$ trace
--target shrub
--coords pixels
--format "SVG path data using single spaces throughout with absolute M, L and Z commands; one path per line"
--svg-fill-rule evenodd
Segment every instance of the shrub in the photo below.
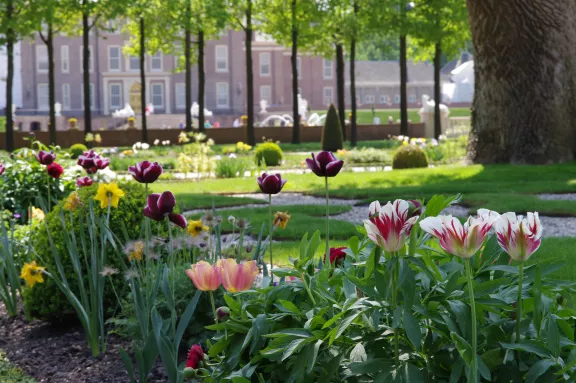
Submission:
M 347 164 L 377 164 L 379 165 L 390 164 L 391 160 L 390 156 L 390 152 L 385 150 L 370 148 L 362 148 L 348 151 L 343 150 L 338 152 L 341 157 L 341 159 L 345 160 Z
M 217 178 L 227 178 L 244 177 L 245 171 L 250 169 L 250 164 L 247 160 L 243 158 L 228 157 L 224 157 L 216 162 L 215 173 Z
M 397 149 L 394 154 L 392 166 L 394 169 L 423 168 L 428 167 L 428 159 L 426 155 L 422 149 L 415 145 L 403 145 Z
M 76 159 L 85 152 L 89 150 L 88 149 L 84 144 L 78 143 L 73 145 L 69 148 L 70 155 L 72 159 Z
M 71 260 L 67 255 L 63 236 L 57 234 L 63 230 L 60 214 L 64 204 L 63 200 L 54 210 L 45 216 L 46 224 L 40 226 L 34 231 L 32 239 L 36 258 L 35 260 L 49 271 L 56 272 L 56 263 L 53 258 L 46 226 L 48 226 L 54 245 L 59 252 L 67 278 L 73 292 L 78 294 L 78 288 Z M 118 208 L 111 210 L 110 221 L 110 226 L 121 240 L 129 239 L 133 240 L 139 238 L 143 219 L 142 210 L 145 204 L 145 192 L 144 187 L 136 183 L 127 183 L 118 185 L 127 195 L 120 200 Z M 73 308 L 57 286 L 51 278 L 45 278 L 45 283 L 24 290 L 23 295 L 24 301 L 33 316 L 48 320 L 56 321 L 69 318 L 74 316 Z M 78 207 L 72 212 L 64 211 L 66 218 L 66 230 L 71 231 L 80 239 L 80 229 L 83 228 L 88 239 L 88 229 L 80 224 L 80 216 L 84 217 L 82 221 L 86 222 L 85 216 L 90 210 L 90 203 L 94 203 L 94 211 L 105 213 L 93 199 L 99 186 L 95 184 L 90 187 L 80 189 L 78 193 L 83 205 Z M 107 246 L 107 252 L 108 266 L 122 270 L 123 260 L 122 250 Z M 117 299 L 114 294 L 110 283 L 107 283 L 104 295 L 105 307 L 115 307 Z M 123 278 L 122 274 L 111 277 L 110 282 L 118 286 Z M 71 214 L 74 226 L 70 221 Z
M 343 136 L 342 129 L 338 115 L 336 109 L 333 104 L 331 104 L 328 111 L 324 127 L 322 133 L 322 140 L 321 138 L 322 149 L 326 151 L 336 151 L 343 148 Z
M 271 142 L 268 142 L 258 145 L 255 151 L 255 160 L 257 165 L 260 166 L 264 164 L 267 166 L 278 166 L 283 158 L 283 153 L 281 149 L 277 144 Z

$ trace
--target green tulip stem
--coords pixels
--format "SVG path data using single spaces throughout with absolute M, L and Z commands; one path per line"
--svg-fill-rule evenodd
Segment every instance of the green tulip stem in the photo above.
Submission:
M 145 190 L 146 202 L 147 204 L 148 192 L 148 183 L 145 183 Z
M 272 245 L 273 225 L 274 217 L 272 211 L 272 194 L 269 194 L 269 210 L 270 220 L 269 239 L 269 243 L 270 265 L 270 276 L 273 283 L 273 262 Z
M 523 278 L 524 266 L 524 262 L 521 262 L 519 268 L 518 294 L 518 297 L 516 311 L 516 343 L 520 343 L 520 335 L 522 314 L 522 310 Z
M 214 317 L 215 324 L 219 323 L 218 322 L 218 317 L 217 312 L 215 307 L 215 303 L 213 293 L 213 291 L 211 291 L 209 292 L 210 296 L 210 300 L 213 313 Z
M 50 175 L 48 175 L 47 180 L 47 188 L 48 202 L 47 200 L 48 214 L 51 210 L 51 194 Z M 31 215 L 30 217 L 32 217 Z
M 395 312 L 397 304 L 398 288 L 397 283 L 398 285 L 398 265 L 394 269 L 392 277 L 392 312 Z M 399 333 L 398 328 L 393 328 L 394 343 L 395 366 L 398 370 L 400 363 L 399 356 Z M 398 256 L 398 254 L 394 252 L 393 256 Z
M 310 298 L 313 305 L 316 305 L 316 302 L 310 289 L 308 282 L 307 282 L 305 273 L 302 273 L 301 275 L 301 279 L 308 294 L 309 298 Z
M 330 260 L 330 255 L 329 234 L 329 194 L 328 181 L 328 177 L 325 177 L 325 181 L 326 201 L 326 254 L 326 258 Z M 331 264 L 329 260 L 329 267 L 331 267 Z
M 472 358 L 470 366 L 470 372 L 471 382 L 477 382 L 477 322 L 475 302 L 473 287 L 472 271 L 471 270 L 470 259 L 464 259 L 465 266 L 469 293 L 470 305 L 471 309 L 472 327 Z

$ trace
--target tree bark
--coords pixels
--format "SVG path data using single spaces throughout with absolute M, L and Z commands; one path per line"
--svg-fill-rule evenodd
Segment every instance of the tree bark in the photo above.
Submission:
M 253 146 L 256 145 L 254 127 L 254 98 L 253 94 L 254 90 L 253 79 L 252 45 L 252 36 L 253 32 L 252 27 L 252 0 L 248 0 L 246 12 L 245 44 L 246 64 L 247 95 L 247 122 L 246 133 L 247 135 L 246 140 L 248 144 Z
M 84 125 L 85 133 L 89 133 L 92 132 L 90 98 L 90 77 L 89 66 L 90 60 L 89 39 L 90 29 L 88 12 L 85 8 L 82 13 L 83 41 L 83 77 L 84 109 Z M 91 142 L 87 142 L 87 146 L 91 147 Z
M 139 51 L 140 61 L 140 71 L 141 93 L 141 110 L 142 142 L 148 143 L 147 121 L 146 110 L 146 83 L 145 60 L 146 47 L 145 32 L 145 20 L 143 16 L 141 16 L 139 21 L 140 43 Z
M 351 41 L 350 48 L 350 90 L 351 110 L 350 133 L 350 141 L 352 147 L 356 147 L 357 143 L 357 109 L 355 77 L 355 67 L 356 45 L 356 39 L 353 37 Z M 353 7 L 354 15 L 356 16 L 358 12 L 359 6 L 357 0 L 354 0 Z
M 199 122 L 199 130 L 204 133 L 205 127 L 205 117 L 204 113 L 205 103 L 205 81 L 204 58 L 204 48 L 205 42 L 204 31 L 200 30 L 198 33 L 198 92 L 199 114 L 198 120 Z
M 292 96 L 293 118 L 294 120 L 293 127 L 292 144 L 300 144 L 300 135 L 301 119 L 299 114 L 298 101 L 298 77 L 297 62 L 298 40 L 298 33 L 296 23 L 296 0 L 292 0 L 291 3 L 292 49 L 291 61 L 292 77 Z
M 48 27 L 46 43 L 47 47 L 48 63 L 49 66 L 48 71 L 49 93 L 49 136 L 50 144 L 55 145 L 57 144 L 56 130 L 57 126 L 56 127 L 55 97 L 55 73 L 54 56 L 53 33 L 53 28 L 52 24 L 49 24 Z
M 192 131 L 192 118 L 191 114 L 192 100 L 191 77 L 191 30 L 190 19 L 192 14 L 190 1 L 187 1 L 186 10 L 186 27 L 184 40 L 185 70 L 185 99 L 186 109 L 185 113 L 186 117 L 186 123 L 185 130 L 188 132 Z
M 441 48 L 441 42 L 437 42 L 435 46 L 434 69 L 434 97 L 435 101 L 434 116 L 434 137 L 438 139 L 442 133 L 441 118 L 440 112 L 441 96 L 441 82 L 440 78 L 441 62 L 442 49 Z
M 336 46 L 336 64 L 337 86 L 337 96 L 338 112 L 343 134 L 343 139 L 346 140 L 346 126 L 345 122 L 346 118 L 345 111 L 345 93 L 344 84 L 345 80 L 344 77 L 345 65 L 344 60 L 343 45 L 339 42 Z
M 408 79 L 407 70 L 407 57 L 406 38 L 405 34 L 400 37 L 400 113 L 401 121 L 400 134 L 405 136 L 409 136 L 408 121 L 408 116 L 407 93 L 407 83 Z
M 476 163 L 506 162 L 524 164 L 539 164 L 573 160 L 576 146 L 574 128 L 576 116 L 576 2 L 561 4 L 544 0 L 525 1 L 521 0 L 489 0 L 477 1 L 467 0 L 475 55 L 475 91 L 472 113 L 472 129 L 469 145 L 469 158 Z
M 9 27 L 6 32 L 7 58 L 7 68 L 6 91 L 6 146 L 6 150 L 11 153 L 14 149 L 14 125 L 12 109 L 13 99 L 13 89 L 14 67 L 14 55 L 15 33 L 13 28 Z M 8 0 L 7 7 L 7 18 L 11 20 L 14 11 L 12 1 Z

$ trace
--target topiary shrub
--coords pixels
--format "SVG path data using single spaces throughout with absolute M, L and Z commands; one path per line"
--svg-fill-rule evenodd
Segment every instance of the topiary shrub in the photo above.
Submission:
M 394 154 L 393 158 L 392 169 L 424 168 L 428 167 L 428 159 L 425 153 L 419 146 L 409 144 L 407 145 L 403 145 L 398 148 Z
M 64 242 L 64 237 L 57 234 L 63 231 L 63 225 L 60 220 L 60 213 L 64 204 L 64 200 L 45 217 L 46 224 L 39 225 L 34 231 L 32 238 L 32 242 L 37 258 L 33 260 L 45 267 L 47 271 L 57 273 L 56 263 L 53 258 L 50 244 L 48 238 L 46 225 L 48 225 L 54 244 L 60 255 L 67 278 L 72 290 L 75 294 L 79 293 L 76 276 Z M 142 212 L 145 202 L 145 188 L 138 183 L 122 183 L 118 186 L 127 194 L 120 199 L 118 208 L 111 209 L 110 226 L 120 240 L 134 240 L 140 237 L 142 222 L 144 218 Z M 45 278 L 45 283 L 37 284 L 32 288 L 25 288 L 23 292 L 24 302 L 34 317 L 52 321 L 60 321 L 75 317 L 74 309 L 51 278 Z M 81 241 L 80 228 L 84 227 L 86 238 L 88 238 L 88 228 L 79 224 L 79 216 L 89 214 L 89 206 L 92 201 L 95 214 L 106 214 L 106 209 L 101 209 L 97 202 L 93 200 L 98 187 L 96 183 L 90 187 L 81 188 L 78 192 L 83 205 L 78 207 L 73 212 L 63 211 L 66 218 L 66 230 L 75 234 L 78 241 Z M 106 284 L 104 297 L 106 307 L 115 308 L 117 300 L 111 286 L 111 281 L 117 288 L 124 285 L 122 273 L 111 277 Z M 123 258 L 122 249 L 115 250 L 113 246 L 107 245 L 107 266 L 122 270 Z M 69 221 L 72 214 L 74 225 Z M 155 233 L 156 228 L 152 226 Z
M 255 152 L 255 160 L 257 165 L 260 166 L 264 164 L 267 166 L 278 166 L 283 158 L 283 153 L 281 149 L 277 144 L 271 142 L 267 142 L 257 146 Z
M 322 137 L 321 142 L 322 146 L 322 150 L 326 151 L 330 151 L 334 152 L 343 148 L 343 136 L 342 129 L 338 115 L 336 109 L 333 104 L 331 104 L 328 111 L 322 133 Z
M 69 149 L 70 155 L 72 159 L 76 159 L 85 152 L 89 150 L 88 149 L 84 144 L 79 143 L 72 145 Z

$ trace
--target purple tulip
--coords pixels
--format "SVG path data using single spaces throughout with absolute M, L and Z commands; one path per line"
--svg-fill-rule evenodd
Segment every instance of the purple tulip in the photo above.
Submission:
M 41 151 L 35 156 L 42 165 L 50 165 L 55 161 L 56 157 L 56 156 L 52 151 L 48 152 L 44 151 Z
M 266 194 L 278 194 L 282 189 L 287 181 L 282 179 L 280 174 L 267 174 L 265 171 L 261 176 L 257 178 L 257 181 L 261 191 Z
M 315 156 L 312 152 L 312 158 L 306 159 L 306 163 L 310 170 L 315 174 L 320 177 L 335 177 L 340 171 L 342 167 L 344 162 L 336 158 L 332 152 L 326 151 L 322 151 Z
M 155 182 L 163 172 L 163 168 L 156 162 L 152 163 L 148 161 L 145 161 L 138 163 L 134 166 L 129 166 L 128 170 L 136 181 L 140 183 L 146 183 L 146 184 Z
M 167 191 L 160 195 L 156 193 L 148 195 L 147 204 L 144 209 L 143 214 L 150 219 L 161 222 L 167 216 L 170 221 L 181 228 L 186 228 L 187 224 L 185 217 L 179 214 L 173 213 L 176 202 L 173 192 Z
M 88 174 L 95 174 L 98 170 L 102 170 L 109 166 L 110 160 L 107 158 L 103 158 L 92 149 L 89 151 L 82 154 L 78 159 L 77 164 L 84 168 Z
M 85 177 L 81 177 L 76 180 L 76 186 L 79 188 L 84 187 L 88 187 L 92 185 L 93 184 L 93 180 L 90 177 L 86 176 Z

